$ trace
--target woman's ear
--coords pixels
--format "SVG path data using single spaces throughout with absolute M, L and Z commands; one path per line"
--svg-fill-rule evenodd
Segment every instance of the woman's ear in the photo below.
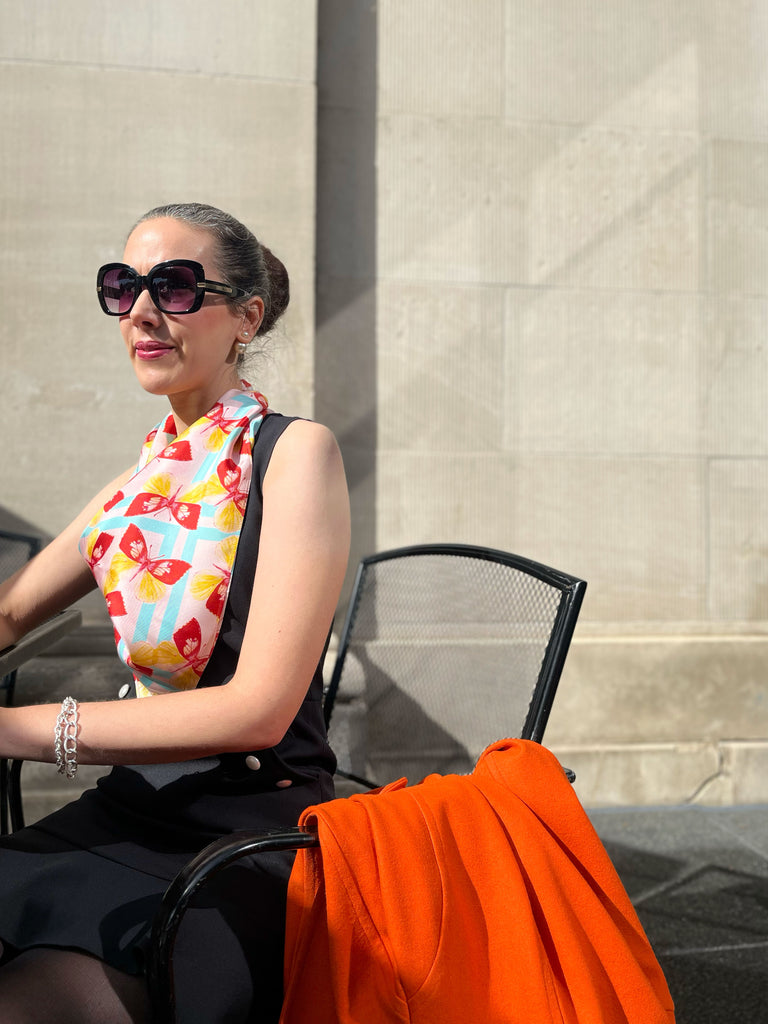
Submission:
M 243 322 L 241 326 L 241 331 L 247 332 L 248 335 L 253 336 L 257 333 L 264 316 L 264 303 L 261 297 L 255 296 L 249 300 L 243 316 Z

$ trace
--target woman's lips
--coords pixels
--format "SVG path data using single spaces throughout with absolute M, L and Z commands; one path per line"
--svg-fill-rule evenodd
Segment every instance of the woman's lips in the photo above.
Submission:
M 136 355 L 139 359 L 146 360 L 151 360 L 159 358 L 172 351 L 174 347 L 155 341 L 148 340 L 137 342 L 134 347 Z

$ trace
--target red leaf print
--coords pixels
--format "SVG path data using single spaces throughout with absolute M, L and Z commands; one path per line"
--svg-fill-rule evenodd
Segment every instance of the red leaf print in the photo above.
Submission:
M 180 653 L 188 663 L 192 663 L 197 659 L 202 641 L 201 628 L 197 619 L 193 618 L 173 633 L 173 639 L 176 646 Z
M 120 489 L 103 507 L 104 512 L 108 511 L 115 506 L 118 502 L 124 498 L 124 492 Z
M 125 514 L 129 516 L 145 514 L 151 514 L 160 509 L 167 506 L 169 500 L 162 495 L 148 492 L 140 492 L 132 501 Z
M 185 440 L 170 443 L 158 456 L 160 458 L 178 461 L 190 461 L 192 457 L 190 442 Z
M 206 608 L 214 615 L 218 618 L 223 614 L 227 594 L 229 573 L 226 579 L 222 579 L 211 594 L 206 602 Z
M 106 552 L 115 538 L 108 533 L 102 531 L 98 536 L 94 544 L 90 555 L 88 559 L 88 563 L 92 568 L 99 562 Z
M 197 527 L 202 507 L 198 504 L 183 502 L 170 501 L 169 506 L 170 512 L 179 524 L 189 530 L 195 530 Z
M 105 595 L 105 599 L 107 604 L 108 613 L 112 616 L 119 616 L 127 614 L 127 612 L 122 595 L 119 591 L 113 591 Z
M 163 583 L 170 584 L 177 582 L 191 567 L 191 563 L 182 560 L 172 559 L 155 559 L 153 560 L 148 560 L 144 567 L 154 578 Z
M 240 469 L 234 461 L 230 459 L 225 459 L 217 466 L 217 473 L 222 484 L 230 493 L 236 489 L 241 477 L 241 473 Z
M 241 490 L 239 488 L 241 477 L 241 470 L 232 459 L 227 459 L 222 461 L 217 468 L 217 473 L 222 484 L 226 489 L 228 493 L 228 497 L 233 501 L 240 513 L 244 514 L 247 502 L 248 495 L 247 491 Z
M 130 524 L 127 528 L 119 544 L 120 548 L 126 556 L 136 563 L 144 564 L 148 559 L 148 552 L 145 540 L 142 533 L 135 524 Z

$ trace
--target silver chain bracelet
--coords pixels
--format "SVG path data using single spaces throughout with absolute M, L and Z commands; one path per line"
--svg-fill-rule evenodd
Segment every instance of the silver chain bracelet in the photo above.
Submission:
M 54 739 L 54 748 L 57 770 L 59 774 L 63 774 L 69 779 L 74 779 L 78 768 L 77 759 L 78 705 L 74 698 L 70 696 L 63 700 L 59 714 L 56 720 Z

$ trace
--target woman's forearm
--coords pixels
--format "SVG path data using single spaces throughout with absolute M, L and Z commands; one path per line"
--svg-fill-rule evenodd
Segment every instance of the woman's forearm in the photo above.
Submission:
M 226 686 L 152 696 L 143 699 L 80 703 L 76 758 L 79 763 L 104 765 L 152 763 L 191 759 L 221 752 L 267 748 L 279 742 L 281 726 L 270 720 L 268 714 L 249 712 Z M 54 737 L 60 704 L 0 708 L 0 756 L 47 762 L 55 762 Z

